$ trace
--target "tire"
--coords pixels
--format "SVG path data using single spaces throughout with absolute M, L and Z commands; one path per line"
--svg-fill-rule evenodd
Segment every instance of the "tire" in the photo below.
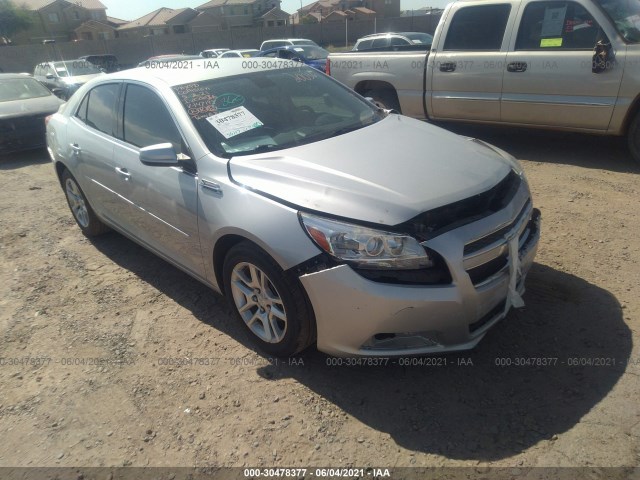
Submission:
M 91 207 L 78 183 L 66 168 L 61 175 L 62 185 L 69 207 L 76 222 L 85 236 L 90 237 L 96 236 L 107 232 L 111 229 L 100 221 Z
M 390 89 L 384 89 L 382 90 L 371 90 L 363 93 L 363 96 L 373 98 L 375 104 L 380 108 L 387 110 L 393 110 L 397 112 L 397 113 L 401 113 L 399 102 L 396 92 Z
M 232 247 L 225 257 L 223 272 L 225 293 L 236 318 L 243 326 L 253 344 L 268 354 L 280 357 L 291 356 L 307 348 L 315 339 L 315 323 L 312 311 L 304 291 L 298 280 L 287 275 L 270 256 L 249 242 L 243 242 Z
M 640 164 L 640 111 L 635 117 L 631 124 L 627 133 L 627 140 L 628 148 L 631 154 L 633 160 L 638 164 Z

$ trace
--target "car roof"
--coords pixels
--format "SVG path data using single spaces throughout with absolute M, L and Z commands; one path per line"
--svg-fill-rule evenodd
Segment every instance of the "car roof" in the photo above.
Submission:
M 200 58 L 199 60 L 194 59 L 191 68 L 168 69 L 139 67 L 105 75 L 99 78 L 100 83 L 116 80 L 129 80 L 145 82 L 152 84 L 162 83 L 171 87 L 183 84 L 218 78 L 223 78 L 248 72 L 245 64 L 246 58 L 204 59 Z M 267 70 L 278 70 L 282 67 L 274 64 L 273 59 L 256 57 L 251 60 L 258 62 L 249 72 Z M 210 63 L 213 61 L 225 64 L 217 68 L 211 68 Z M 297 64 L 291 68 L 303 68 Z

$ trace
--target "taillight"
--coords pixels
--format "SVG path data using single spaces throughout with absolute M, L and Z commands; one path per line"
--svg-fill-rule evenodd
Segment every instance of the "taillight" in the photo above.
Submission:
M 331 59 L 327 58 L 325 69 L 325 73 L 330 76 L 331 75 L 330 68 L 330 60 Z
M 44 118 L 45 127 L 46 126 L 47 126 L 49 122 L 53 115 L 54 114 L 50 115 L 49 115 Z

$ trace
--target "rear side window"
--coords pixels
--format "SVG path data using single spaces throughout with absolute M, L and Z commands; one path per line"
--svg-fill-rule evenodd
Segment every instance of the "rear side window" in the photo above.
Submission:
M 445 39 L 444 50 L 467 51 L 500 50 L 511 8 L 507 3 L 503 5 L 490 5 L 466 7 L 462 8 L 456 12 L 452 20 Z
M 127 86 L 124 107 L 124 117 L 123 132 L 125 141 L 140 148 L 152 145 L 169 142 L 173 145 L 177 152 L 181 152 L 182 138 L 169 112 L 164 104 L 156 94 L 147 88 L 131 84 Z
M 400 46 L 409 45 L 409 42 L 406 40 L 400 37 L 392 37 L 391 40 L 391 46 Z
M 523 14 L 516 43 L 516 50 L 542 50 L 546 49 L 579 50 L 592 50 L 598 38 L 599 27 L 591 15 L 579 4 L 572 2 L 539 2 L 529 4 Z
M 120 84 L 108 84 L 101 85 L 91 90 L 88 97 L 86 116 L 86 124 L 100 131 L 109 135 L 114 136 L 115 116 L 115 107 L 118 97 Z
M 372 48 L 381 48 L 388 47 L 390 43 L 390 39 L 387 37 L 381 37 L 383 38 L 374 39 L 372 44 Z
M 371 40 L 362 40 L 364 41 L 360 41 L 357 46 L 357 50 L 361 50 L 370 49 L 373 41 Z

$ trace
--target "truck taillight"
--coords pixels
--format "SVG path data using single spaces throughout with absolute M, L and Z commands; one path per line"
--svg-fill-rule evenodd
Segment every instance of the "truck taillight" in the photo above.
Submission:
M 49 122 L 53 115 L 49 115 L 44 118 L 45 127 L 47 125 L 48 125 Z
M 327 58 L 325 70 L 326 75 L 331 75 L 330 66 L 330 60 L 331 59 Z

